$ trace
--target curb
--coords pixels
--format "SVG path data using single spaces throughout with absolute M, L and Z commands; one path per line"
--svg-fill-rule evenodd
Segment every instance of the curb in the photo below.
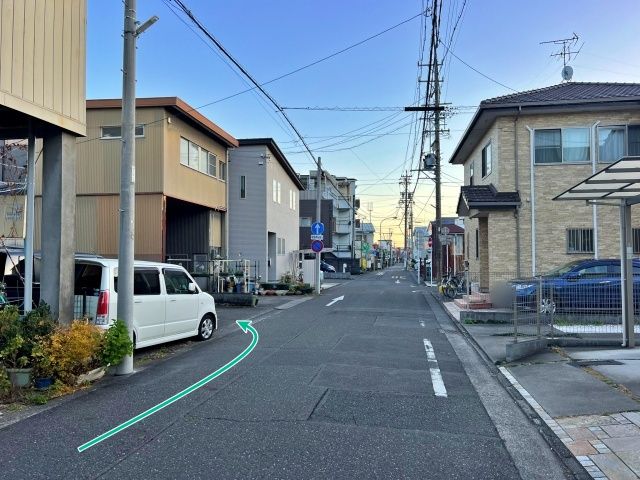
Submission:
M 425 292 L 426 301 L 431 305 L 432 301 L 436 302 L 440 308 L 455 326 L 456 330 L 466 339 L 478 354 L 483 361 L 485 365 L 498 381 L 502 387 L 506 390 L 525 415 L 536 427 L 539 432 L 552 450 L 575 479 L 583 480 L 590 480 L 593 478 L 575 456 L 574 456 L 538 413 L 531 406 L 503 373 L 491 360 L 480 346 L 475 340 L 444 307 L 439 297 L 433 292 Z

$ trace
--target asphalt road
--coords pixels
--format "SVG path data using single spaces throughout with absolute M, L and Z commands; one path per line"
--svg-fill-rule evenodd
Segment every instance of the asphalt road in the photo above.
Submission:
M 391 268 L 380 275 L 371 272 L 283 310 L 260 310 L 253 322 L 261 337 L 256 349 L 236 367 L 192 394 L 84 452 L 77 452 L 76 447 L 178 392 L 230 361 L 250 343 L 250 334 L 244 334 L 232 324 L 234 310 L 224 310 L 225 321 L 217 337 L 150 366 L 132 376 L 108 379 L 93 390 L 0 430 L 0 478 L 114 478 L 121 479 L 230 478 L 327 479 L 350 478 L 482 479 L 565 478 L 560 463 L 550 452 L 532 424 L 518 418 L 517 407 L 504 391 L 490 386 L 494 381 L 462 338 L 454 337 L 455 330 L 410 273 Z M 340 295 L 345 299 L 325 306 Z M 518 439 L 526 439 L 526 446 L 518 445 Z M 247 309 L 234 312 L 246 317 Z

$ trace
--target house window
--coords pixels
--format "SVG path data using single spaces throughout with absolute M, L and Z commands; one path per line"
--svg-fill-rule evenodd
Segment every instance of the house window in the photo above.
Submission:
M 221 180 L 226 181 L 226 163 L 221 161 L 219 163 L 218 174 L 218 178 Z
M 634 125 L 632 126 L 628 126 L 628 155 L 633 156 L 640 156 L 640 125 Z
M 479 258 L 479 229 L 476 229 L 475 234 L 475 257 L 477 261 Z
M 609 126 L 607 127 L 598 127 L 598 160 L 601 162 L 605 162 L 610 163 L 618 160 L 625 155 L 625 126 Z
M 632 229 L 633 251 L 634 254 L 640 254 L 640 228 L 636 228 Z
M 246 178 L 243 174 L 240 178 L 240 198 L 244 199 L 245 197 L 246 199 Z
M 580 228 L 578 229 L 567 229 L 567 253 L 593 253 L 594 250 L 593 245 L 593 229 L 589 228 L 584 229 Z
M 535 164 L 541 164 L 574 163 L 587 163 L 590 159 L 590 128 L 566 128 L 564 129 L 548 129 L 536 130 L 534 134 L 534 140 Z
M 296 192 L 292 190 L 290 190 L 289 193 L 289 205 L 290 209 L 295 210 L 296 210 L 296 205 L 297 201 L 296 196 Z
M 216 176 L 216 169 L 215 165 L 216 161 L 216 156 L 193 142 L 192 142 L 182 137 L 180 139 L 180 163 L 202 173 L 212 176 Z
M 101 126 L 101 139 L 118 139 L 122 137 L 122 128 L 119 124 L 114 126 Z M 139 124 L 135 126 L 135 137 L 144 137 L 144 124 Z
M 490 143 L 484 147 L 482 151 L 482 176 L 483 178 L 487 176 L 491 173 L 492 169 L 492 156 L 491 143 Z
M 277 201 L 280 205 L 281 201 L 281 184 L 280 182 L 276 182 Z
M 209 152 L 208 157 L 208 163 L 207 170 L 208 174 L 212 176 L 216 176 L 217 172 L 217 158 L 215 154 Z
M 469 169 L 469 185 L 474 185 L 474 163 L 475 162 L 471 161 Z
M 277 238 L 277 254 L 280 255 L 284 255 L 285 253 L 285 239 L 283 238 Z
M 300 217 L 300 227 L 311 227 L 312 221 L 311 217 Z

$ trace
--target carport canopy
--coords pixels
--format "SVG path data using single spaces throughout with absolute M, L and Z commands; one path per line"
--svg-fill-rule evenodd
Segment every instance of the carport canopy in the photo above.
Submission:
M 634 347 L 635 343 L 634 332 L 633 272 L 632 261 L 633 250 L 631 216 L 631 205 L 640 203 L 640 156 L 628 156 L 622 158 L 557 196 L 552 200 L 580 200 L 595 204 L 604 203 L 610 200 L 619 202 L 620 211 L 620 239 L 622 315 L 623 333 L 623 346 Z

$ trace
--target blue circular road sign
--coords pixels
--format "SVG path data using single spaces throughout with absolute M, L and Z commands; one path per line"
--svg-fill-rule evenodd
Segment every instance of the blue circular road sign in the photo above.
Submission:
M 322 235 L 324 232 L 325 228 L 323 223 L 319 222 L 314 222 L 311 226 L 311 230 L 312 234 L 317 235 Z
M 323 241 L 319 240 L 315 240 L 311 242 L 311 247 L 312 251 L 318 253 L 322 251 L 324 247 Z

